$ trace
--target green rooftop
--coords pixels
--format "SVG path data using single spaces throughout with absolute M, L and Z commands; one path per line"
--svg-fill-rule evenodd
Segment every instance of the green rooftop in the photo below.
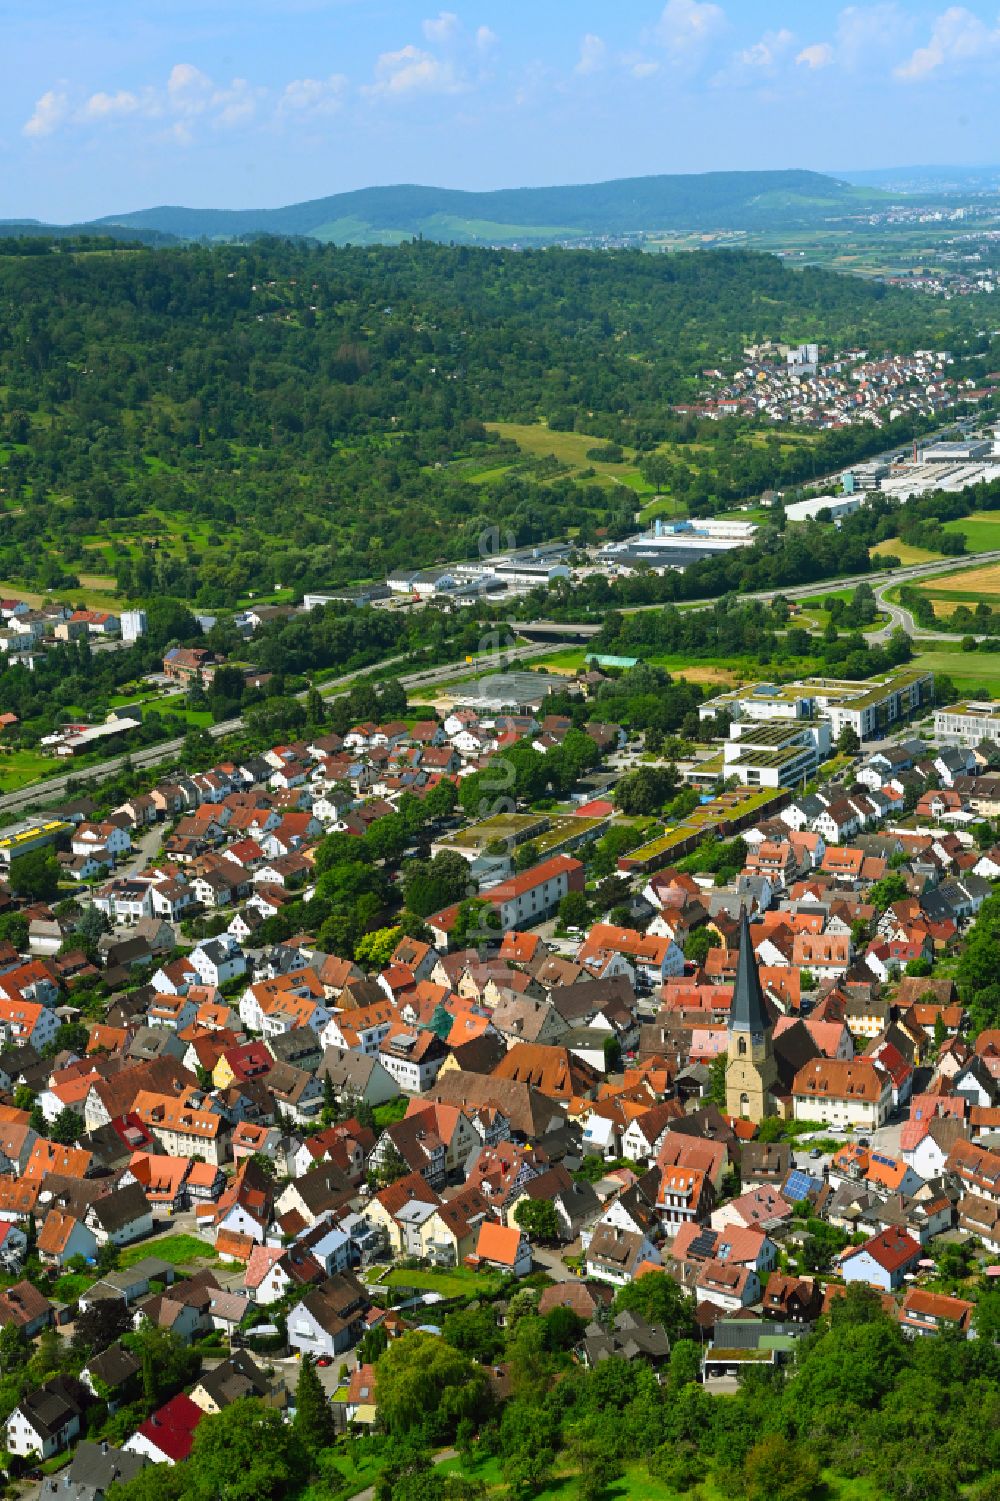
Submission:
M 608 819 L 562 814 L 529 814 L 509 813 L 496 815 L 463 828 L 435 842 L 435 850 L 450 849 L 469 857 L 480 854 L 490 845 L 498 841 L 512 848 L 528 842 L 534 843 L 541 855 L 548 855 L 569 844 L 582 842 L 598 833 L 607 823 Z

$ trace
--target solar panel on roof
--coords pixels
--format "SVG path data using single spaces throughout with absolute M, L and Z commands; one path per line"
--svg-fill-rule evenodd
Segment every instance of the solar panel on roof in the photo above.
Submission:
M 704 1256 L 709 1257 L 713 1256 L 716 1243 L 716 1231 L 702 1229 L 692 1242 L 689 1248 L 689 1253 L 696 1257 Z
M 793 1202 L 807 1197 L 821 1187 L 821 1181 L 802 1171 L 797 1169 L 790 1172 L 782 1191 L 785 1197 Z

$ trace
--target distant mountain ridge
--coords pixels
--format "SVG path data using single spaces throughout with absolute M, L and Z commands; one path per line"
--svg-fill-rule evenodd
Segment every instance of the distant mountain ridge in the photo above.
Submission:
M 333 243 L 388 243 L 421 235 L 429 239 L 470 243 L 544 243 L 568 239 L 614 237 L 652 230 L 696 231 L 813 226 L 831 217 L 859 210 L 882 197 L 877 191 L 808 170 L 675 174 L 621 179 L 586 185 L 507 189 L 479 192 L 412 185 L 370 187 L 273 209 L 221 210 L 163 206 L 101 218 L 88 227 L 106 231 L 117 228 L 157 232 L 185 239 L 230 239 L 262 233 L 307 236 Z

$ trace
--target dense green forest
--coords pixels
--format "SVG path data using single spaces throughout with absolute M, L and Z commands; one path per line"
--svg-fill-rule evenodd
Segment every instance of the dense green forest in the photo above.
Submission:
M 940 303 L 821 271 L 791 271 L 774 258 L 740 252 L 653 257 L 636 252 L 489 251 L 412 242 L 395 248 L 343 249 L 264 240 L 250 246 L 0 256 L 0 578 L 64 593 L 93 584 L 139 600 L 168 595 L 209 607 L 233 605 L 247 597 L 382 576 L 395 567 L 475 554 L 484 529 L 498 528 L 521 543 L 569 534 L 585 541 L 630 530 L 637 506 L 633 490 L 570 472 L 555 459 L 526 455 L 482 426 L 492 419 L 549 424 L 632 445 L 652 484 L 673 483 L 686 502 L 702 509 L 774 483 L 799 483 L 885 443 L 886 433 L 849 427 L 785 449 L 735 423 L 692 423 L 670 409 L 697 389 L 704 365 L 734 360 L 745 340 L 776 336 L 900 350 L 931 344 L 957 351 L 957 373 L 991 358 L 975 298 Z

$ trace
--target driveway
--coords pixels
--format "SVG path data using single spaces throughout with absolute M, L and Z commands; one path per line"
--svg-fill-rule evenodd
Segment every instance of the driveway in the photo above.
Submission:
M 545 1271 L 556 1283 L 571 1282 L 577 1280 L 574 1275 L 564 1263 L 559 1250 L 537 1247 L 533 1247 L 532 1251 L 533 1261 L 533 1269 Z
M 133 841 L 132 848 L 127 858 L 118 864 L 115 871 L 115 876 L 133 876 L 143 869 L 159 849 L 164 837 L 165 828 L 163 824 L 154 824 L 140 833 Z

